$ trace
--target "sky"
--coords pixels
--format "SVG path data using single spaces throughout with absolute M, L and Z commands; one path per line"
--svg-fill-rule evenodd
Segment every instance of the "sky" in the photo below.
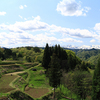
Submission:
M 46 45 L 48 42 L 49 46 L 53 46 L 56 44 L 61 44 L 59 45 L 63 47 L 74 48 L 81 48 L 83 49 L 88 48 L 86 49 L 96 48 L 100 49 L 100 5 L 99 7 L 100 1 L 98 0 L 0 0 L 0 46 L 3 47 L 12 48 L 26 46 L 37 46 L 42 47 Z

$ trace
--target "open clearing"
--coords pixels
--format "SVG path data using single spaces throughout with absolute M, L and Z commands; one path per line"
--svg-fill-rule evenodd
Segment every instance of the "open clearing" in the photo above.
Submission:
M 9 86 L 10 82 L 11 82 L 18 76 L 5 75 L 4 76 L 3 75 L 1 79 L 0 77 L 0 92 L 2 93 L 6 93 L 12 90 L 13 90 L 15 89 Z
M 49 92 L 49 89 L 43 88 L 32 88 L 26 87 L 25 92 L 26 93 L 28 94 L 34 98 L 38 98 L 44 95 Z

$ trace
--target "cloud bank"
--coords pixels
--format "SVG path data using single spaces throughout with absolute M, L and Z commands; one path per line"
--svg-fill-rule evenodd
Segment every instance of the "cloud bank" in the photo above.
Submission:
M 92 32 L 88 31 L 90 30 L 82 29 L 78 29 L 80 28 L 76 29 L 65 28 L 63 27 L 54 25 L 50 25 L 44 22 L 41 22 L 40 19 L 41 19 L 40 16 L 35 17 L 33 20 L 30 20 L 22 22 L 17 22 L 14 24 L 9 25 L 1 24 L 0 27 L 1 30 L 8 30 L 10 32 L 14 32 L 21 33 L 27 31 L 31 32 L 40 31 L 48 31 L 52 33 L 56 32 L 61 33 L 66 36 L 68 35 L 69 36 L 81 38 L 92 38 L 96 36 L 96 34 Z M 22 16 L 18 16 L 21 17 L 22 19 Z
M 63 0 L 59 2 L 57 6 L 57 9 L 55 9 L 63 15 L 66 16 L 86 16 L 86 13 L 92 8 L 88 7 L 81 8 L 81 3 L 80 2 L 78 3 L 74 0 Z
M 46 43 L 52 44 L 57 43 L 66 43 L 64 44 L 69 43 L 77 43 L 81 44 L 83 43 L 82 39 L 86 38 L 90 38 L 92 40 L 88 41 L 92 43 L 95 42 L 95 39 L 100 40 L 100 35 L 95 32 L 90 31 L 86 29 L 82 29 L 76 28 L 78 29 L 72 29 L 59 26 L 54 25 L 50 25 L 44 22 L 42 22 L 40 16 L 37 16 L 36 18 L 35 16 L 33 20 L 29 20 L 21 22 L 17 22 L 14 24 L 8 24 L 10 25 L 2 24 L 1 23 L 0 28 L 2 31 L 6 30 L 4 31 L 9 31 L 9 33 L 4 32 L 0 33 L 0 43 L 5 45 L 5 44 L 9 45 L 20 44 L 32 44 L 30 43 L 35 44 L 42 45 Z M 94 28 L 97 31 L 99 31 L 99 24 L 96 24 Z M 57 34 L 61 34 L 61 37 L 56 38 Z M 38 32 L 40 33 L 34 35 L 34 33 L 35 33 Z M 19 15 L 19 17 L 23 17 L 21 16 Z
M 4 16 L 6 13 L 7 12 L 0 12 L 0 16 Z

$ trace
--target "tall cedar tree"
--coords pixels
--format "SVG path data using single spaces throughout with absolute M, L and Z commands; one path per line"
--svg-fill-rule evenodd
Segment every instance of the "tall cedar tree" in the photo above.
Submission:
M 93 78 L 92 89 L 92 100 L 100 100 L 100 59 L 99 57 L 98 63 L 94 72 Z
M 56 88 L 60 85 L 60 81 L 62 74 L 61 70 L 60 69 L 60 65 L 59 60 L 55 53 L 53 53 L 51 61 L 49 65 L 50 68 L 48 70 L 48 74 L 47 72 L 49 80 L 49 85 L 53 87 L 54 89 L 54 99 L 55 97 L 55 88 Z
M 51 58 L 50 60 L 50 52 L 49 47 L 47 42 L 45 49 L 44 48 L 44 53 L 43 58 L 42 65 L 47 71 L 48 69 L 49 66 L 48 66 L 50 62 Z

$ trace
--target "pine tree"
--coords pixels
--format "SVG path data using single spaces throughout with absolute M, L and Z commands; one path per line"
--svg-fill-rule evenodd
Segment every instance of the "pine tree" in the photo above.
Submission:
M 54 52 L 58 57 L 58 47 L 56 43 L 54 50 Z
M 100 59 L 99 57 L 98 63 L 94 72 L 93 78 L 92 91 L 92 100 L 100 100 Z
M 49 63 L 50 68 L 48 70 L 48 75 L 50 87 L 51 85 L 54 89 L 54 99 L 55 97 L 55 88 L 57 88 L 60 84 L 60 79 L 62 75 L 60 68 L 59 60 L 56 55 L 56 54 L 53 53 L 53 54 L 50 64 Z
M 42 66 L 47 70 L 49 66 L 48 66 L 50 62 L 51 58 L 50 60 L 50 52 L 49 47 L 47 42 L 45 49 L 44 48 L 44 53 L 43 57 Z
M 58 58 L 61 58 L 61 48 L 59 44 L 58 47 Z

